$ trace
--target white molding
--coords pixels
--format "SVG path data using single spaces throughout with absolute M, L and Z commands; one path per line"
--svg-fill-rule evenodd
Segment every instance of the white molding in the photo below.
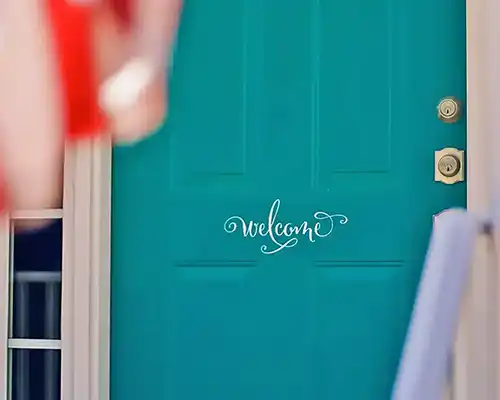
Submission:
M 8 339 L 8 345 L 9 349 L 28 349 L 49 350 L 61 350 L 61 340 L 45 339 L 17 339 Z
M 8 360 L 9 318 L 10 298 L 9 300 L 10 268 L 10 224 L 8 216 L 0 217 L 0 264 L 1 268 L 0 275 L 0 400 L 8 400 L 9 391 L 8 373 L 9 367 Z
M 487 45 L 493 37 L 494 24 L 500 24 L 500 3 L 494 0 L 467 0 L 467 198 L 469 211 L 486 216 L 490 210 L 490 196 L 492 177 L 490 173 L 488 155 L 494 147 L 489 132 L 493 133 L 491 123 L 498 125 L 494 118 L 496 105 L 495 93 L 491 89 L 494 79 L 493 75 L 499 76 L 499 69 L 489 68 L 498 51 Z M 496 315 L 498 311 L 496 291 L 497 283 L 496 264 L 489 239 L 483 235 L 478 241 L 475 260 L 471 272 L 468 292 L 464 300 L 455 349 L 453 389 L 453 400 L 488 399 L 499 399 L 498 382 L 496 371 L 497 360 Z
M 91 162 L 92 168 L 92 206 L 91 221 L 92 229 L 91 233 L 92 239 L 91 263 L 92 267 L 91 282 L 91 317 L 95 323 L 91 325 L 91 380 L 90 400 L 109 400 L 110 394 L 110 298 L 111 291 L 110 282 L 111 256 L 111 179 L 112 155 L 110 143 L 105 138 L 103 141 L 94 143 Z
M 41 219 L 59 219 L 63 218 L 63 209 L 45 209 L 43 210 L 25 210 L 12 213 L 10 217 L 14 220 Z
M 74 251 L 75 238 L 74 240 L 75 224 L 74 218 L 75 188 L 76 184 L 81 184 L 76 180 L 75 167 L 76 158 L 75 151 L 67 147 L 65 152 L 64 179 L 63 222 L 63 236 L 62 289 L 61 314 L 61 338 L 62 342 L 61 367 L 61 394 L 62 400 L 73 400 L 73 395 L 75 391 L 74 384 L 74 371 L 73 366 L 75 362 L 74 349 L 76 340 L 76 336 L 74 324 L 75 315 L 78 315 L 78 311 L 75 306 L 75 299 L 74 286 L 75 288 L 74 263 L 75 258 Z
M 499 297 L 498 290 L 500 286 L 498 268 L 500 264 L 500 236 L 498 232 L 500 225 L 500 169 L 498 165 L 498 153 L 500 149 L 500 120 L 497 115 L 499 110 L 498 95 L 500 91 L 500 51 L 498 47 L 498 39 L 500 35 L 500 4 L 495 0 L 484 0 L 482 25 L 484 30 L 483 36 L 479 38 L 484 49 L 482 84 L 483 91 L 478 107 L 482 107 L 485 124 L 483 134 L 488 147 L 483 149 L 484 169 L 484 176 L 488 178 L 488 184 L 490 202 L 489 209 L 495 227 L 493 241 L 489 243 L 487 263 L 477 265 L 478 272 L 484 275 L 484 282 L 490 283 L 482 289 L 487 291 L 487 297 L 489 301 L 489 307 L 482 311 L 488 323 L 482 328 L 487 331 L 486 344 L 488 353 L 487 364 L 478 366 L 488 372 L 489 396 L 496 399 L 500 397 L 500 381 L 498 377 L 500 361 L 500 316 Z M 477 297 L 486 297 L 478 291 Z M 479 336 L 478 341 L 484 339 Z M 480 368 L 476 374 L 479 375 Z
M 63 298 L 62 369 L 63 373 L 62 384 L 63 400 L 109 400 L 109 382 L 110 284 L 110 187 L 111 147 L 106 139 L 102 140 L 81 142 L 67 150 L 67 163 L 65 179 L 65 192 L 63 237 L 64 243 L 63 274 Z

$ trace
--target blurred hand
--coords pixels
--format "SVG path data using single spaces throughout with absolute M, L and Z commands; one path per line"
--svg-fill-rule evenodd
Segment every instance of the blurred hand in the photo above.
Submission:
M 6 0 L 2 6 L 0 52 L 0 178 L 5 182 L 10 210 L 30 210 L 62 207 L 62 164 L 65 139 L 63 89 L 58 71 L 59 54 L 55 51 L 55 37 L 47 10 L 47 3 L 60 5 L 69 0 L 24 1 Z M 107 125 L 116 143 L 128 143 L 137 141 L 154 132 L 165 121 L 167 110 L 166 67 L 177 28 L 180 11 L 180 0 L 106 0 L 95 9 L 92 21 L 95 66 L 98 82 L 102 87 L 99 100 L 107 119 Z M 140 68 L 134 68 L 133 60 L 139 60 L 152 71 L 141 82 Z M 22 228 L 32 228 L 42 225 L 47 221 L 25 221 L 16 225 Z M 122 92 L 133 93 L 126 102 L 119 98 Z M 74 7 L 90 7 L 81 4 Z
M 181 8 L 181 0 L 163 0 L 153 4 L 143 0 L 133 3 L 136 7 L 130 7 L 128 16 L 118 4 L 120 0 L 111 0 L 115 4 L 115 9 L 107 7 L 102 8 L 94 26 L 95 47 L 97 56 L 99 76 L 101 82 L 100 103 L 109 118 L 110 129 L 115 143 L 133 143 L 155 132 L 163 123 L 166 118 L 168 105 L 167 88 L 167 77 L 173 43 L 175 39 Z M 123 12 L 116 12 L 119 7 Z M 157 39 L 162 37 L 163 41 Z

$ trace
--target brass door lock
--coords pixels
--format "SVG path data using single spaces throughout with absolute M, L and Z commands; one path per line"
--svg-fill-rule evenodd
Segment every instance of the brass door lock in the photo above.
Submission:
M 449 178 L 455 176 L 459 173 L 461 166 L 460 160 L 456 156 L 452 155 L 443 155 L 438 162 L 438 169 L 440 173 L 444 176 Z
M 442 121 L 446 123 L 453 123 L 457 122 L 460 118 L 462 114 L 462 107 L 460 102 L 457 98 L 453 97 L 447 97 L 442 99 L 439 103 L 437 108 L 438 112 L 438 118 Z
M 446 148 L 435 152 L 435 181 L 447 184 L 452 184 L 464 181 L 464 151 L 453 148 Z

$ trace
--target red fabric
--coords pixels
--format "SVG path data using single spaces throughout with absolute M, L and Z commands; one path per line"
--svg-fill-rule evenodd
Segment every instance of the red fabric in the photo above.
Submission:
M 86 4 L 64 0 L 47 0 L 50 20 L 54 37 L 62 91 L 66 134 L 68 139 L 76 139 L 94 137 L 104 130 L 104 116 L 98 104 L 98 82 L 93 59 L 91 26 L 93 14 L 95 10 L 91 2 Z

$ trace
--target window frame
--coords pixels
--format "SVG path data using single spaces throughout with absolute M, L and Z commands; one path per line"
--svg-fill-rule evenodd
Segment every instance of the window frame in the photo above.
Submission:
M 97 141 L 85 141 L 67 147 L 64 165 L 63 235 L 61 322 L 61 395 L 63 400 L 105 400 L 109 399 L 110 266 L 110 215 L 111 147 L 107 137 Z M 9 377 L 8 349 L 10 309 L 9 308 L 11 247 L 10 216 L 2 216 L 0 220 L 0 261 L 2 269 L 0 275 L 0 355 L 0 400 L 8 400 L 10 382 Z M 51 213 L 37 212 L 46 216 Z M 36 211 L 27 214 L 37 215 Z

